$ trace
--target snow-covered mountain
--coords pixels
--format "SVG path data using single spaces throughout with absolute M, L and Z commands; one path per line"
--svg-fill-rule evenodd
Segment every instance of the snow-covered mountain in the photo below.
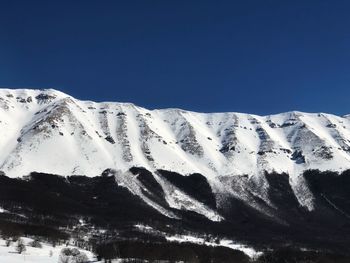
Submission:
M 150 110 L 127 103 L 81 101 L 56 90 L 0 89 L 0 170 L 10 177 L 20 177 L 34 171 L 62 175 L 78 175 L 97 176 L 107 169 L 113 169 L 119 184 L 123 184 L 135 194 L 142 195 L 142 187 L 127 177 L 130 167 L 143 167 L 155 174 L 155 178 L 162 187 L 168 204 L 175 208 L 185 207 L 204 215 L 213 220 L 221 220 L 221 216 L 205 205 L 198 204 L 197 200 L 189 199 L 183 203 L 187 197 L 175 187 L 167 183 L 165 179 L 157 175 L 158 170 L 172 171 L 184 175 L 198 173 L 205 176 L 216 196 L 224 192 L 246 201 L 258 209 L 262 208 L 251 199 L 252 194 L 270 204 L 267 193 L 268 183 L 264 176 L 265 172 L 289 173 L 289 182 L 299 203 L 309 210 L 313 209 L 313 197 L 302 175 L 305 170 L 312 169 L 342 171 L 350 168 L 350 116 L 336 116 L 331 114 L 317 113 L 290 112 L 266 116 L 237 113 L 199 113 L 176 109 Z M 145 200 L 160 211 L 163 209 L 150 200 Z M 170 216 L 175 216 L 168 212 L 162 211 Z
M 179 249 L 171 240 L 198 240 L 207 247 L 201 249 L 189 244 L 184 247 L 194 249 L 197 254 L 209 260 L 209 256 L 202 253 L 217 246 L 221 252 L 225 239 L 237 249 L 250 247 L 265 254 L 289 245 L 308 251 L 329 251 L 347 258 L 350 241 L 349 219 L 350 215 L 350 116 L 336 116 L 332 114 L 292 112 L 266 116 L 237 113 L 198 113 L 175 109 L 151 110 L 125 103 L 81 101 L 56 90 L 24 90 L 0 89 L 0 234 L 3 238 L 32 235 L 45 237 L 50 243 L 53 239 L 64 243 L 69 239 L 104 256 L 119 256 L 112 242 L 128 243 L 128 253 L 120 251 L 127 259 L 141 249 L 139 244 L 147 244 L 144 252 L 162 245 L 167 255 L 169 246 Z M 251 262 L 251 258 L 238 251 L 225 251 L 226 255 L 237 256 L 247 259 L 238 262 Z M 232 262 L 229 256 L 220 256 L 219 262 Z M 180 249 L 173 253 L 181 255 Z

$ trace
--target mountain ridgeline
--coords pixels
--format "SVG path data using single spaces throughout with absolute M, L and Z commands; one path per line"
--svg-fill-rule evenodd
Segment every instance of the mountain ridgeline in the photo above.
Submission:
M 173 260 L 187 260 L 205 254 L 200 246 L 192 246 L 190 253 L 182 246 L 168 247 L 167 235 L 192 235 L 219 240 L 224 238 L 241 242 L 266 253 L 268 262 L 274 262 L 278 255 L 269 255 L 270 248 L 302 248 L 307 250 L 309 258 L 317 258 L 317 251 L 330 252 L 329 257 L 346 255 L 350 240 L 350 117 L 319 113 L 290 112 L 266 116 L 236 113 L 197 113 L 176 109 L 150 110 L 124 103 L 81 101 L 56 90 L 22 90 L 0 89 L 0 172 L 0 230 L 37 235 L 61 241 L 77 234 L 76 229 L 90 234 L 89 245 L 104 255 L 110 253 L 111 242 L 118 242 L 120 248 L 135 237 L 143 243 L 145 253 L 160 245 L 165 250 L 182 251 L 186 258 L 169 258 Z M 205 258 L 224 262 L 225 255 L 233 252 L 213 249 Z M 237 262 L 248 262 L 245 254 L 236 253 L 231 258 L 237 258 Z M 108 230 L 102 236 L 96 229 Z

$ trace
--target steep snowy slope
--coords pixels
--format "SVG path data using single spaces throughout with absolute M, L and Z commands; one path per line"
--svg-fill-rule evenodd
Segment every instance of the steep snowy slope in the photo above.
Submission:
M 120 175 L 132 167 L 143 167 L 155 173 L 156 179 L 165 192 L 169 204 L 179 207 L 179 202 L 173 200 L 176 192 L 180 199 L 188 198 L 171 186 L 161 177 L 157 177 L 157 170 L 161 169 L 183 174 L 200 173 L 206 177 L 215 193 L 227 192 L 246 201 L 252 201 L 250 196 L 255 195 L 269 203 L 267 194 L 268 184 L 264 175 L 265 171 L 290 174 L 290 184 L 300 204 L 311 210 L 313 209 L 313 198 L 302 176 L 303 171 L 310 169 L 341 171 L 350 168 L 350 116 L 339 117 L 329 114 L 314 114 L 298 112 L 290 112 L 274 115 L 264 116 L 236 113 L 217 113 L 207 114 L 191 112 L 178 109 L 149 110 L 127 103 L 97 103 L 89 101 L 81 101 L 56 90 L 22 90 L 0 89 L 0 148 L 0 171 L 11 177 L 19 177 L 34 171 L 63 175 L 78 175 L 97 176 L 109 167 L 118 171 L 117 180 L 122 181 Z M 192 201 L 193 209 L 219 221 L 220 216 Z M 128 182 L 129 186 L 136 194 L 140 193 L 136 185 Z

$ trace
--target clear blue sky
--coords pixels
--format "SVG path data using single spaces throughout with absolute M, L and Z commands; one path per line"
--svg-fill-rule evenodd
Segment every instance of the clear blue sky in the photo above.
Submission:
M 209 1 L 185 0 L 127 0 L 123 1 L 85 0 L 30 1 L 2 0 L 0 4 L 0 86 L 21 87 L 56 88 L 81 99 L 130 102 L 149 108 L 175 107 L 204 112 L 233 111 L 264 114 L 293 110 L 342 114 L 350 113 L 350 1 L 335 0 L 274 0 Z

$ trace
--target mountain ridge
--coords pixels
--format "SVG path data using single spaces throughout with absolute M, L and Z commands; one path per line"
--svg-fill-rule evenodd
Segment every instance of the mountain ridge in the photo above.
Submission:
M 206 111 L 188 110 L 184 108 L 178 107 L 151 108 L 148 108 L 143 106 L 139 106 L 133 102 L 123 101 L 115 101 L 103 100 L 99 101 L 87 99 L 76 98 L 69 94 L 58 89 L 54 88 L 38 88 L 32 87 L 25 88 L 21 87 L 15 88 L 10 88 L 5 86 L 1 87 L 0 85 L 0 92 L 2 93 L 6 92 L 15 94 L 19 92 L 26 92 L 31 91 L 41 93 L 56 93 L 60 94 L 65 97 L 70 97 L 82 102 L 90 102 L 100 104 L 121 104 L 133 106 L 146 109 L 150 111 L 157 111 L 176 110 L 186 112 L 196 113 L 203 114 L 221 114 L 225 113 L 238 114 L 244 114 L 261 117 L 265 117 L 277 115 L 284 113 L 297 113 L 320 114 L 327 114 L 345 118 L 345 117 L 350 116 L 350 112 L 342 115 L 338 115 L 334 113 L 322 112 L 307 112 L 295 109 L 289 110 L 282 112 L 276 112 L 268 114 L 245 113 L 237 111 Z
M 229 193 L 247 202 L 251 201 L 251 194 L 258 196 L 267 203 L 271 203 L 267 194 L 269 186 L 264 173 L 289 173 L 289 182 L 300 205 L 310 210 L 314 209 L 313 197 L 303 176 L 304 171 L 312 169 L 341 172 L 350 169 L 350 119 L 330 114 L 320 113 L 305 113 L 296 111 L 264 116 L 232 112 L 224 113 L 200 113 L 176 109 L 168 109 L 148 110 L 130 103 L 81 101 L 57 90 L 0 89 L 0 127 L 2 131 L 0 162 L 0 170 L 10 177 L 19 177 L 35 171 L 63 175 L 80 175 L 97 176 L 107 169 L 114 169 L 119 179 L 128 174 L 130 167 L 143 167 L 156 174 L 158 170 L 166 170 L 185 175 L 198 173 L 204 175 L 215 194 Z M 166 190 L 167 201 L 176 207 L 179 200 L 188 198 L 161 177 L 155 178 Z M 212 218 L 220 219 L 207 207 L 191 200 L 195 210 Z M 142 194 L 134 184 L 127 187 L 135 193 Z M 177 192 L 180 196 L 176 202 L 172 196 Z M 260 205 L 256 204 L 256 209 L 262 209 Z
M 203 251 L 215 247 L 220 252 L 223 246 L 229 246 L 232 254 L 213 261 L 214 255 L 202 257 L 199 262 L 231 262 L 233 254 L 243 257 L 240 262 L 266 262 L 265 256 L 272 258 L 287 248 L 290 258 L 307 255 L 322 258 L 326 255 L 348 259 L 349 235 L 350 201 L 348 188 L 350 176 L 350 118 L 322 113 L 305 113 L 296 111 L 266 116 L 238 113 L 198 113 L 176 109 L 150 110 L 128 103 L 98 103 L 91 101 L 81 101 L 55 90 L 0 90 L 0 232 L 5 236 L 32 235 L 62 242 L 69 239 L 96 252 L 102 258 L 114 258 L 120 256 L 113 248 L 124 244 L 138 252 L 141 245 L 166 251 L 178 239 L 187 250 L 200 241 Z M 124 258 L 136 254 L 123 251 Z

